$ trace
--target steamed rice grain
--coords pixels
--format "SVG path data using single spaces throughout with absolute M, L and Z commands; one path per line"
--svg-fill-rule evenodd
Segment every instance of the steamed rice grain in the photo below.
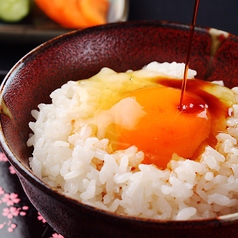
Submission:
M 230 115 L 227 119 L 227 131 L 217 134 L 217 149 L 207 146 L 199 161 L 189 160 L 174 155 L 166 170 L 161 170 L 153 165 L 141 164 L 145 154 L 134 146 L 122 151 L 113 151 L 108 139 L 102 138 L 105 119 L 110 122 L 110 113 L 99 117 L 100 110 L 110 110 L 110 107 L 116 103 L 117 98 L 114 91 L 127 82 L 129 75 L 124 73 L 117 73 L 110 69 L 104 68 L 94 78 L 104 78 L 104 85 L 97 80 L 85 81 L 81 84 L 77 82 L 69 82 L 51 94 L 52 104 L 39 104 L 39 110 L 33 110 L 32 114 L 36 121 L 29 124 L 33 132 L 28 141 L 28 146 L 34 146 L 33 155 L 30 159 L 30 166 L 35 174 L 54 189 L 83 203 L 122 215 L 162 219 L 183 220 L 207 218 L 237 212 L 238 206 L 238 151 L 237 147 L 238 129 L 238 104 L 233 105 L 229 110 Z M 182 78 L 184 66 L 176 63 L 168 63 L 160 64 L 153 62 L 142 70 L 134 72 L 133 77 L 145 76 L 151 79 L 160 75 Z M 105 93 L 109 96 L 111 105 L 105 103 Z M 191 79 L 197 72 L 190 70 L 189 75 Z M 233 92 L 238 99 L 238 91 L 235 87 Z M 153 79 L 149 84 L 154 85 Z M 95 131 L 96 126 L 100 129 Z M 95 136 L 96 132 L 100 136 Z

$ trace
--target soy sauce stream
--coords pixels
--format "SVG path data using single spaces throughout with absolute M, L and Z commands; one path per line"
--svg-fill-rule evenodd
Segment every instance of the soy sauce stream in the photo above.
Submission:
M 190 26 L 190 32 L 188 45 L 186 61 L 185 66 L 184 73 L 181 90 L 181 93 L 179 106 L 179 110 L 184 110 L 183 105 L 183 101 L 185 90 L 186 92 L 187 78 L 188 72 L 190 60 L 190 56 L 192 45 L 193 38 L 195 25 L 196 25 L 196 21 L 198 9 L 199 4 L 200 0 L 195 0 L 194 10 L 193 15 L 192 22 Z

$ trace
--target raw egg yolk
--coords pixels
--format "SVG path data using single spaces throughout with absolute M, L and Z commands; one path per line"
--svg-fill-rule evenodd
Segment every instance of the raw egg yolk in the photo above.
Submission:
M 185 158 L 191 158 L 200 145 L 209 137 L 211 125 L 211 121 L 208 110 L 208 106 L 203 99 L 191 93 L 187 92 L 184 93 L 182 108 L 179 108 L 181 90 L 168 87 L 155 87 L 151 88 L 146 88 L 132 92 L 129 96 L 135 99 L 141 106 L 143 108 L 144 114 L 138 121 L 133 129 L 128 129 L 118 124 L 115 126 L 119 136 L 119 149 L 124 149 L 132 145 L 136 145 L 138 149 L 143 151 L 145 155 L 143 163 L 148 164 L 153 164 L 161 168 L 166 168 L 167 165 L 174 153 Z

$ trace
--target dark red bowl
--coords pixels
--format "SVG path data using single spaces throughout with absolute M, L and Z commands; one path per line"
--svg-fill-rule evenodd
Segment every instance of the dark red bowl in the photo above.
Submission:
M 214 219 L 186 221 L 160 221 L 139 218 L 123 217 L 82 204 L 66 197 L 54 191 L 35 176 L 29 168 L 28 159 L 32 151 L 25 145 L 30 131 L 28 124 L 32 119 L 31 110 L 37 108 L 38 104 L 42 102 L 46 103 L 50 101 L 49 93 L 69 80 L 77 80 L 89 77 L 97 73 L 101 68 L 106 66 L 118 71 L 124 71 L 130 69 L 138 69 L 154 60 L 161 62 L 185 62 L 189 35 L 189 26 L 173 23 L 149 21 L 151 22 L 132 22 L 111 24 L 73 32 L 56 38 L 41 45 L 22 58 L 11 70 L 1 85 L 1 132 L 0 137 L 1 145 L 9 160 L 15 168 L 27 195 L 33 204 L 56 231 L 69 238 L 84 237 L 183 237 L 236 237 L 238 232 L 238 214 L 228 215 Z M 192 50 L 190 67 L 198 71 L 198 78 L 206 80 L 223 80 L 228 87 L 236 86 L 238 82 L 238 37 L 215 30 L 216 35 L 209 28 L 196 28 Z

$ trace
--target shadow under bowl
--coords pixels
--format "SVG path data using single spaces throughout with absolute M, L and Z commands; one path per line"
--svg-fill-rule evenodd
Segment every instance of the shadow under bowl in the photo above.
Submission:
M 36 109 L 38 104 L 50 102 L 49 94 L 54 90 L 70 80 L 77 80 L 87 78 L 99 72 L 102 67 L 108 67 L 120 72 L 130 69 L 135 70 L 140 68 L 152 61 L 165 62 L 185 62 L 189 35 L 189 26 L 174 23 L 153 21 L 143 21 L 141 22 L 128 22 L 111 24 L 89 28 L 84 30 L 71 32 L 42 44 L 24 57 L 13 67 L 5 78 L 1 86 L 1 127 L 0 140 L 2 148 L 11 163 L 14 167 L 26 193 L 32 203 L 55 230 L 66 237 L 161 237 L 236 237 L 238 230 L 238 214 L 233 214 L 212 219 L 185 221 L 166 221 L 127 217 L 120 216 L 85 205 L 59 194 L 41 181 L 30 170 L 28 160 L 32 152 L 32 148 L 28 148 L 26 144 L 30 131 L 28 124 L 32 119 L 31 110 Z M 236 86 L 238 81 L 238 37 L 212 29 L 196 27 L 195 31 L 190 63 L 190 67 L 198 71 L 197 78 L 210 81 L 215 80 L 223 80 L 228 88 Z

